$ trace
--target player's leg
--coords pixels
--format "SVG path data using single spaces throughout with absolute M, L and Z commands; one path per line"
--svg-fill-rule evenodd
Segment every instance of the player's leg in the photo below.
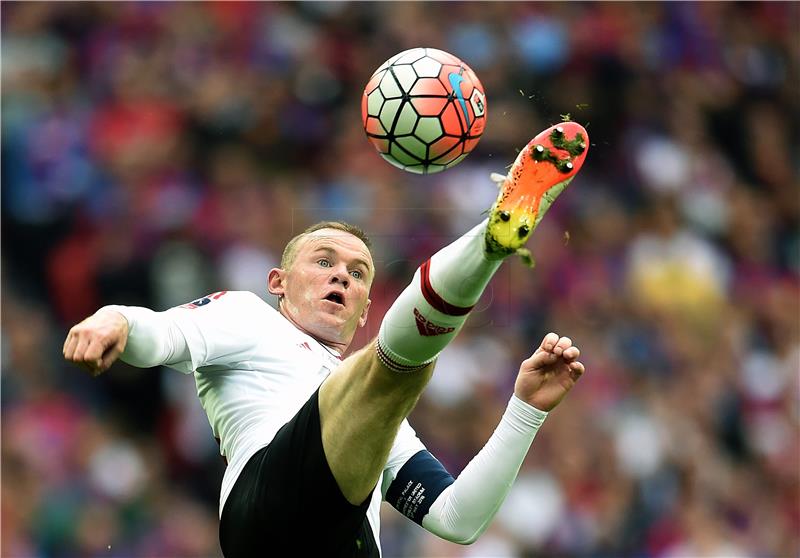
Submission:
M 319 406 L 323 448 L 332 473 L 343 495 L 351 504 L 359 505 L 369 496 L 381 475 L 401 423 L 412 410 L 432 374 L 433 362 L 413 373 L 400 375 L 387 369 L 380 361 L 372 344 L 351 355 L 319 388 Z
M 457 333 L 494 273 L 502 263 L 502 258 L 488 258 L 485 248 L 486 221 L 436 254 L 418 269 L 412 282 L 401 294 L 386 314 L 377 340 L 346 359 L 342 364 L 320 387 L 319 400 L 324 450 L 334 476 L 348 502 L 359 504 L 369 495 L 382 471 L 400 425 L 413 408 L 433 372 L 433 360 Z
M 436 254 L 418 269 L 413 281 L 401 294 L 386 314 L 377 341 L 350 357 L 320 386 L 319 405 L 323 446 L 330 468 L 345 498 L 352 504 L 360 504 L 369 494 L 380 477 L 401 422 L 410 413 L 431 375 L 433 360 L 458 332 L 491 278 L 505 257 L 519 252 L 550 205 L 571 180 L 582 164 L 588 140 L 584 130 L 575 123 L 565 123 L 541 133 L 523 149 L 502 184 L 501 191 L 488 219 Z

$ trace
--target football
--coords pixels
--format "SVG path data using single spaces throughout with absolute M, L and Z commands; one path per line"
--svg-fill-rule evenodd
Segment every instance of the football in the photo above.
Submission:
M 394 166 L 413 173 L 428 174 L 440 172 L 459 163 L 475 148 L 484 130 L 487 116 L 486 96 L 482 85 L 473 71 L 457 57 L 441 50 L 419 47 L 398 53 L 382 64 L 370 77 L 362 97 L 362 120 L 367 137 L 383 158 Z

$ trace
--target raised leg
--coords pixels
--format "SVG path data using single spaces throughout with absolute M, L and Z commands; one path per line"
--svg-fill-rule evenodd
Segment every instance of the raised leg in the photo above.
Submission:
M 401 294 L 386 314 L 376 341 L 348 358 L 321 386 L 319 396 L 323 446 L 331 470 L 345 497 L 351 504 L 361 504 L 379 480 L 401 423 L 411 411 L 432 374 L 434 359 L 456 335 L 502 261 L 511 254 L 529 255 L 523 246 L 554 200 L 567 186 L 583 164 L 588 144 L 587 132 L 575 122 L 564 122 L 540 133 L 520 153 L 506 177 L 501 179 L 500 191 L 488 219 L 440 251 L 418 269 L 413 281 Z
M 377 340 L 349 357 L 321 386 L 319 397 L 322 426 L 323 447 L 331 469 L 345 497 L 353 504 L 360 504 L 369 494 L 380 477 L 400 425 L 413 408 L 432 374 L 434 359 L 457 333 L 501 262 L 487 259 L 484 253 L 485 221 L 440 251 L 418 269 L 412 282 L 401 294 L 386 314 Z
M 433 372 L 434 363 L 430 363 L 420 370 L 407 374 L 399 374 L 382 365 L 373 343 L 348 357 L 341 365 L 321 386 L 319 396 L 323 449 L 334 476 L 345 498 L 354 505 L 359 505 L 367 498 L 380 478 L 401 423 L 412 410 Z

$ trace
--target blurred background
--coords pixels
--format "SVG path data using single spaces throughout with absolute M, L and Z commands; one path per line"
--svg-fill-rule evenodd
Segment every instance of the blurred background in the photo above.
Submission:
M 380 318 L 422 260 L 478 222 L 496 194 L 488 172 L 503 170 L 531 137 L 568 113 L 588 128 L 592 144 L 583 170 L 539 227 L 530 246 L 538 264 L 533 272 L 513 260 L 496 277 L 461 336 L 441 356 L 436 375 L 410 420 L 422 439 L 455 475 L 488 439 L 509 398 L 519 363 L 551 329 L 573 338 L 589 371 L 569 398 L 549 417 L 494 523 L 475 545 L 465 548 L 439 540 L 385 508 L 381 539 L 386 557 L 800 557 L 800 93 L 799 3 L 28 3 L 2 2 L 2 556 L 219 556 L 217 507 L 223 464 L 191 379 L 168 369 L 138 370 L 119 364 L 98 380 L 61 361 L 61 347 L 68 328 L 106 303 L 142 305 L 161 310 L 218 290 L 250 289 L 271 302 L 264 283 L 288 239 L 316 220 L 339 218 L 361 225 L 373 238 L 377 271 L 371 320 L 353 345 L 357 349 L 376 333 Z M 371 74 L 387 57 L 413 46 L 435 46 L 461 57 L 486 86 L 488 127 L 476 151 L 454 169 L 424 178 L 403 172 L 383 162 L 365 138 L 360 122 L 360 95 Z

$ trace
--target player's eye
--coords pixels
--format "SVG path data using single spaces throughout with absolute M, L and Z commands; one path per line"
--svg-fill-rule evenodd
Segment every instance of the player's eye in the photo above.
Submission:
M 362 272 L 358 270 L 354 270 L 350 272 L 351 276 L 352 276 L 356 279 L 361 279 L 363 276 Z
M 331 267 L 331 264 L 329 260 L 322 258 L 324 259 L 319 259 L 317 262 L 320 266 L 325 267 Z

